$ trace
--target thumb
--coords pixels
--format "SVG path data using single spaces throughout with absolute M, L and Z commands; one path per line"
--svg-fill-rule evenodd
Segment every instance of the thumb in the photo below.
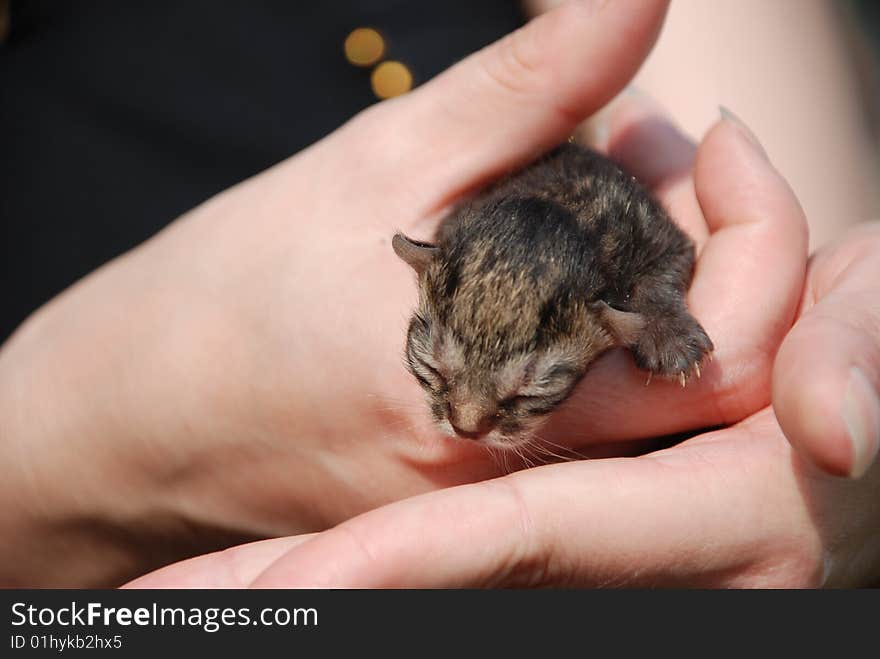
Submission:
M 578 123 L 613 98 L 635 74 L 659 33 L 669 0 L 574 0 L 529 22 L 525 26 L 472 55 L 413 92 L 372 107 L 347 125 L 343 130 L 370 162 L 372 171 L 383 166 L 395 181 L 401 171 L 418 172 L 427 183 L 418 202 L 424 215 L 445 205 L 453 198 L 510 169 L 515 168 L 567 138 Z M 376 159 L 376 144 L 381 144 L 381 157 Z
M 808 307 L 780 347 L 774 366 L 773 403 L 780 425 L 790 442 L 828 473 L 856 478 L 864 474 L 875 460 L 880 444 L 880 298 L 876 284 L 880 279 L 880 223 L 871 223 L 849 233 L 844 241 L 819 252 L 811 261 L 804 303 Z

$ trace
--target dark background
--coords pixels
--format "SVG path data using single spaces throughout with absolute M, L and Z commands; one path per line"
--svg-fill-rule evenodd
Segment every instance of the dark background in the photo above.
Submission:
M 388 41 L 386 56 L 408 64 L 417 85 L 524 22 L 518 1 L 481 0 L 436 2 L 337 0 L 333 2 L 168 0 L 137 3 L 114 0 L 10 0 L 8 35 L 0 52 L 0 343 L 35 309 L 88 272 L 139 243 L 184 212 L 231 185 L 265 169 L 324 136 L 377 99 L 370 88 L 370 70 L 348 64 L 342 43 L 353 28 L 377 26 Z

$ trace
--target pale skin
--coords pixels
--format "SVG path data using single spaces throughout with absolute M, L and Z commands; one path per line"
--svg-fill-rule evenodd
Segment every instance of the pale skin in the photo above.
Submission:
M 510 474 L 477 446 L 446 440 L 430 425 L 419 388 L 401 364 L 403 332 L 417 293 L 410 272 L 389 249 L 394 230 L 427 238 L 446 203 L 561 140 L 627 85 L 660 29 L 666 3 L 619 0 L 613 3 L 579 3 L 548 15 L 406 96 L 373 108 L 311 148 L 195 209 L 148 243 L 91 276 L 41 310 L 0 350 L 0 449 L 7 472 L 0 491 L 3 535 L 3 582 L 24 585 L 88 585 L 134 577 L 155 565 L 155 549 L 173 543 L 182 556 L 225 544 L 198 531 L 221 528 L 245 538 L 284 536 L 178 564 L 140 579 L 138 585 L 444 585 L 561 582 L 627 583 L 634 563 L 656 582 L 813 585 L 868 580 L 877 566 L 877 550 L 864 535 L 877 526 L 877 469 L 855 481 L 827 476 L 793 453 L 767 410 L 771 398 L 797 403 L 814 394 L 801 378 L 785 381 L 784 349 L 773 370 L 776 347 L 785 340 L 798 367 L 820 358 L 813 345 L 798 346 L 798 328 L 822 321 L 804 294 L 807 230 L 798 201 L 741 125 L 728 119 L 715 126 L 698 149 L 640 104 L 623 105 L 614 116 L 611 154 L 639 153 L 659 138 L 667 148 L 631 162 L 701 247 L 689 303 L 716 343 L 715 360 L 691 387 L 655 382 L 649 388 L 623 352 L 605 358 L 549 427 L 551 442 L 571 447 L 602 444 L 619 454 L 633 451 L 628 441 L 713 425 L 730 427 L 650 456 L 565 463 Z M 827 431 L 814 437 L 796 412 L 781 421 L 795 443 L 827 468 L 851 474 L 855 457 L 840 415 L 829 414 Z M 874 280 L 876 232 L 865 230 L 825 259 L 845 269 L 853 291 Z M 880 380 L 880 339 L 866 330 L 858 347 L 873 394 Z M 837 345 L 825 383 L 836 385 L 851 353 L 847 343 Z M 114 531 L 144 527 L 139 543 L 120 544 Z M 840 294 L 836 301 L 858 319 L 871 311 Z M 831 294 L 842 282 L 828 273 Z M 466 552 L 478 541 L 487 551 Z M 638 399 L 641 414 L 627 413 Z

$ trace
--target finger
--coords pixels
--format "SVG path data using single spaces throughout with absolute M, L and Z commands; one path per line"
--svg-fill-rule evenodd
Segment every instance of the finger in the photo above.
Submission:
M 880 299 L 877 293 L 877 283 L 880 279 L 880 224 L 874 223 L 855 233 L 847 243 L 831 248 L 832 258 L 814 259 L 810 271 L 811 287 L 808 293 L 821 298 L 803 314 L 784 341 L 776 358 L 773 382 L 773 403 L 782 428 L 791 443 L 820 467 L 834 475 L 861 477 L 875 460 L 880 446 Z M 846 258 L 833 258 L 835 252 Z
M 321 534 L 283 555 L 253 582 L 256 587 L 409 587 L 660 585 L 740 585 L 738 579 L 753 578 L 759 586 L 777 580 L 816 581 L 818 560 L 795 561 L 790 567 L 774 560 L 773 538 L 798 537 L 802 545 L 798 558 L 818 556 L 817 539 L 792 531 L 809 525 L 809 512 L 804 504 L 775 495 L 778 487 L 796 489 L 788 472 L 780 472 L 778 460 L 765 459 L 788 448 L 780 435 L 768 439 L 763 431 L 776 426 L 771 414 L 765 414 L 745 429 L 707 436 L 704 444 L 633 459 L 609 459 L 556 465 L 529 470 L 496 480 L 439 491 L 377 509 Z M 759 540 L 743 529 L 766 531 Z M 780 512 L 773 507 L 781 500 L 789 507 Z M 774 569 L 762 576 L 765 559 Z
M 179 562 L 152 572 L 128 583 L 122 588 L 240 588 L 248 585 L 272 563 L 289 550 L 311 538 L 311 534 L 291 537 L 278 538 L 250 543 Z
M 802 209 L 787 183 L 773 167 L 755 137 L 738 119 L 725 112 L 725 117 L 710 130 L 698 149 L 694 173 L 696 195 L 711 235 L 699 259 L 689 297 L 690 304 L 716 343 L 716 363 L 712 373 L 713 392 L 721 423 L 740 420 L 769 403 L 771 366 L 776 350 L 793 321 L 803 284 L 807 253 L 807 225 Z
M 520 165 L 567 138 L 578 122 L 610 100 L 632 77 L 654 43 L 666 10 L 668 0 L 577 0 L 538 17 L 520 29 L 460 62 L 414 92 L 374 107 L 346 126 L 343 135 L 360 142 L 363 152 L 376 155 L 373 169 L 386 163 L 394 186 L 401 171 L 417 172 L 425 183 L 424 189 L 408 190 L 426 213 L 446 205 L 449 200 L 495 176 Z
M 630 88 L 613 105 L 608 118 L 609 131 L 608 146 L 609 155 L 651 190 L 677 224 L 694 240 L 698 255 L 708 238 L 709 233 L 695 194 L 692 174 L 697 148 L 696 144 L 673 124 L 659 104 L 640 92 Z

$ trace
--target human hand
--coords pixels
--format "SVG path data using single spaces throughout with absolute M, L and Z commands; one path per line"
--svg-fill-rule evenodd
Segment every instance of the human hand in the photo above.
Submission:
M 130 586 L 377 587 L 544 586 L 711 586 L 744 587 L 848 586 L 869 583 L 880 575 L 880 551 L 875 530 L 880 520 L 880 467 L 874 467 L 857 482 L 820 473 L 789 446 L 768 404 L 763 409 L 726 428 L 697 435 L 673 447 L 638 457 L 592 460 L 543 466 L 496 479 L 418 496 L 374 510 L 320 534 L 254 543 L 177 564 L 136 580 Z M 697 197 L 713 232 L 703 251 L 709 250 L 715 237 L 737 226 L 756 234 L 760 226 L 798 225 L 799 207 L 790 191 L 742 126 L 728 119 L 715 127 L 701 144 L 694 173 Z M 642 175 L 653 179 L 670 204 L 685 187 L 674 184 L 686 156 L 680 136 L 655 121 L 646 121 L 632 104 L 612 126 L 611 147 L 622 159 L 644 157 Z M 876 280 L 878 227 L 863 229 L 812 259 L 804 300 L 809 300 L 823 281 L 823 299 L 839 299 L 845 292 L 862 290 Z M 730 246 L 742 259 L 765 258 L 746 240 Z M 803 303 L 796 328 L 811 320 L 810 303 Z M 842 343 L 834 340 L 832 360 L 848 356 Z M 628 141 L 634 126 L 646 127 L 639 140 Z M 858 307 L 844 305 L 849 317 L 858 316 Z M 677 154 L 683 157 L 655 158 L 650 153 Z
M 630 79 L 655 40 L 667 5 L 664 0 L 619 0 L 612 3 L 574 2 L 458 65 L 409 95 L 375 106 L 311 148 L 201 205 L 151 240 L 84 279 L 32 316 L 0 350 L 0 459 L 6 470 L 0 489 L 0 529 L 8 541 L 0 549 L 3 584 L 64 586 L 117 583 L 156 565 L 245 539 L 321 529 L 370 508 L 413 493 L 496 475 L 499 469 L 479 448 L 443 441 L 427 420 L 420 390 L 401 366 L 405 319 L 416 299 L 409 270 L 392 253 L 389 240 L 397 228 L 415 235 L 430 233 L 442 208 L 450 201 L 566 138 L 577 121 L 603 105 Z

